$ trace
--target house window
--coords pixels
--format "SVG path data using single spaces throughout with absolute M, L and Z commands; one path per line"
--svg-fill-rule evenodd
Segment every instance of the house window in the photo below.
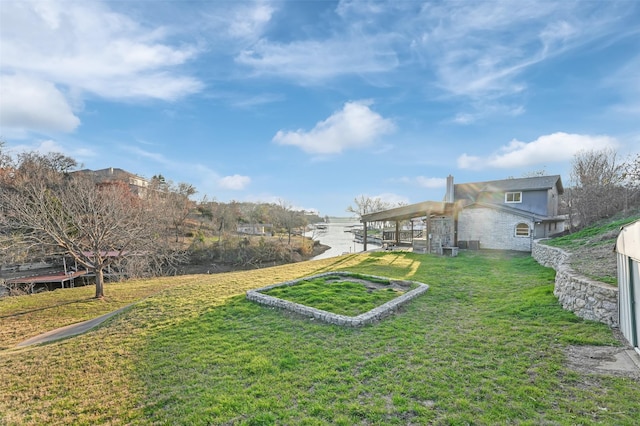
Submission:
M 522 201 L 522 192 L 506 192 L 505 195 L 505 203 L 521 203 Z
M 530 229 L 528 224 L 524 223 L 518 223 L 515 230 L 515 235 L 518 237 L 529 237 L 530 235 Z

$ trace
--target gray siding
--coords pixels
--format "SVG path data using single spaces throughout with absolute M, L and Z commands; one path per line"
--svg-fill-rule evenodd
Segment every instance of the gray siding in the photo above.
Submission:
M 536 191 L 513 191 L 499 192 L 483 193 L 478 196 L 478 201 L 488 203 L 509 207 L 543 216 L 552 216 L 556 213 L 548 213 L 549 210 L 555 210 L 551 205 L 552 196 L 548 194 L 547 190 L 538 190 Z M 505 196 L 506 192 L 522 192 L 522 203 L 505 203 Z M 555 199 L 557 205 L 557 196 Z

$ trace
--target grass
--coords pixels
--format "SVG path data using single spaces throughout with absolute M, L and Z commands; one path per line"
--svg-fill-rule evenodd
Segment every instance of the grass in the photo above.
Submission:
M 583 247 L 605 245 L 612 246 L 616 241 L 620 228 L 625 225 L 640 219 L 640 214 L 612 221 L 608 219 L 600 222 L 571 234 L 551 239 L 545 241 L 545 244 L 569 250 Z
M 303 281 L 291 286 L 276 287 L 263 293 L 271 296 L 341 315 L 356 316 L 369 311 L 400 296 L 405 292 L 388 287 L 369 291 L 362 283 L 346 280 L 339 276 L 326 276 Z M 380 283 L 381 280 L 375 280 L 379 283 L 389 285 L 388 281 Z
M 172 278 L 177 283 L 148 298 L 96 330 L 81 336 L 47 345 L 3 352 L 0 356 L 0 424 L 214 424 L 247 425 L 294 424 L 306 425 L 505 424 L 604 424 L 633 425 L 640 416 L 640 386 L 629 378 L 577 373 L 564 365 L 566 345 L 618 345 L 609 327 L 580 319 L 561 308 L 552 294 L 554 271 L 540 266 L 526 254 L 465 252 L 454 258 L 395 252 L 379 252 L 282 266 L 256 271 Z M 354 329 L 329 325 L 246 301 L 243 291 L 326 271 L 342 269 L 367 274 L 429 283 L 431 289 L 380 324 Z M 0 329 L 11 328 L 10 322 L 3 318 Z
M 561 248 L 571 253 L 570 266 L 579 273 L 590 278 L 617 287 L 617 269 L 616 254 L 613 249 L 616 243 L 621 227 L 636 220 L 640 219 L 640 213 L 628 217 L 607 219 L 574 233 L 543 241 L 545 244 Z

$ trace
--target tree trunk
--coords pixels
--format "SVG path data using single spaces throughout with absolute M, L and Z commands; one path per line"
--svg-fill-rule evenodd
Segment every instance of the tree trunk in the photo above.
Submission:
M 96 289 L 95 298 L 100 299 L 104 297 L 104 278 L 103 269 L 99 268 L 95 270 Z

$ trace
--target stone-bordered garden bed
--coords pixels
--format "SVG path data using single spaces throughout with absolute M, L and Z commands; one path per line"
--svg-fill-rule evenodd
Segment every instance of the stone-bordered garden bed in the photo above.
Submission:
M 284 309 L 332 324 L 343 326 L 357 327 L 377 322 L 395 312 L 399 307 L 428 290 L 429 286 L 419 282 L 394 280 L 390 278 L 352 273 L 343 271 L 329 272 L 295 280 L 278 283 L 247 292 L 247 299 L 267 306 Z M 390 285 L 413 289 L 375 308 L 356 316 L 341 315 L 279 298 L 264 293 L 278 287 L 295 285 L 307 280 L 325 277 L 333 277 L 338 276 L 356 279 L 361 282 L 370 279 L 372 283 L 388 280 Z

